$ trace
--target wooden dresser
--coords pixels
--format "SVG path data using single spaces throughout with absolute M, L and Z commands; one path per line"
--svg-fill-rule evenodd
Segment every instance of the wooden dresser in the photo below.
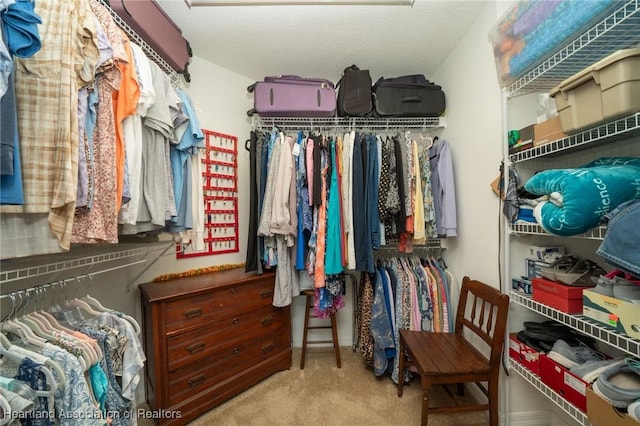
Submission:
M 290 307 L 276 308 L 272 306 L 274 273 L 257 274 L 245 273 L 242 268 L 227 271 L 161 282 L 146 283 L 139 286 L 142 298 L 145 346 L 147 361 L 147 391 L 151 408 L 160 414 L 159 424 L 184 424 L 252 386 L 277 371 L 289 369 L 292 364 Z

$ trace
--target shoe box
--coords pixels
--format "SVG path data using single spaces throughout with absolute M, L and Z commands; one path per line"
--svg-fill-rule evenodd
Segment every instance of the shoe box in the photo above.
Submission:
M 531 280 L 523 276 L 518 278 L 512 278 L 512 290 L 522 293 L 527 294 L 532 294 L 532 290 L 531 286 L 532 286 Z
M 570 286 L 558 282 L 539 277 L 532 279 L 533 295 L 533 300 L 569 314 L 583 314 L 583 290 L 593 288 L 589 287 Z
M 540 375 L 541 381 L 580 410 L 585 413 L 587 412 L 587 393 L 588 383 L 572 373 L 566 368 L 548 357 L 544 354 L 542 354 L 539 361 Z
M 509 357 L 514 360 L 537 375 L 539 375 L 539 360 L 541 353 L 522 342 L 517 339 L 517 333 L 511 333 L 509 337 Z
M 619 411 L 608 402 L 593 391 L 591 387 L 589 387 L 586 392 L 587 406 L 587 417 L 593 426 L 609 426 L 613 425 L 620 426 L 637 426 L 640 424 L 627 414 Z
M 619 332 L 623 333 L 630 337 L 636 338 L 640 338 L 640 305 L 612 297 L 601 294 L 591 290 L 585 290 L 583 293 L 583 314 L 587 317 L 612 328 Z M 535 297 L 535 283 L 534 285 L 534 299 Z
M 528 246 L 528 253 L 527 257 L 528 259 L 550 263 L 565 254 L 565 250 L 563 246 Z

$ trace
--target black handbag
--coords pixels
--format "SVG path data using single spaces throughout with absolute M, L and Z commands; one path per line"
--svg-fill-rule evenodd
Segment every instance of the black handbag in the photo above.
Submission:
M 337 107 L 337 115 L 342 117 L 349 116 L 369 116 L 372 111 L 372 83 L 369 70 L 361 70 L 356 65 L 352 65 L 344 70 L 343 75 L 338 84 Z
M 437 117 L 443 114 L 446 108 L 445 95 L 441 87 L 429 81 L 421 74 L 416 74 L 386 79 L 381 77 L 372 88 L 374 108 L 374 115 L 381 117 Z

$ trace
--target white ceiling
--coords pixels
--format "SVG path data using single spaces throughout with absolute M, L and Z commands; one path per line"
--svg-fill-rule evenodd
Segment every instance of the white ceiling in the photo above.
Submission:
M 339 79 L 344 68 L 352 64 L 370 70 L 374 82 L 379 76 L 391 77 L 408 74 L 424 74 L 430 79 L 487 4 L 487 0 L 415 0 L 414 6 L 289 5 L 285 6 L 210 6 L 189 8 L 184 0 L 155 0 L 180 28 L 192 47 L 194 55 L 227 69 L 255 80 L 261 80 L 264 76 L 289 74 L 330 79 L 335 82 Z

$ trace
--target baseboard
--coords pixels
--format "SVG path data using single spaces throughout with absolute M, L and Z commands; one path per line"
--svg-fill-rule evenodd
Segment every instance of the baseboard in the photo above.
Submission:
M 550 414 L 549 412 L 541 411 L 535 411 L 511 413 L 505 413 L 505 407 L 500 407 L 500 424 L 505 424 L 511 426 L 551 426 Z M 465 386 L 465 391 L 472 395 L 476 400 L 481 401 L 486 400 L 485 394 L 474 384 L 467 383 Z

